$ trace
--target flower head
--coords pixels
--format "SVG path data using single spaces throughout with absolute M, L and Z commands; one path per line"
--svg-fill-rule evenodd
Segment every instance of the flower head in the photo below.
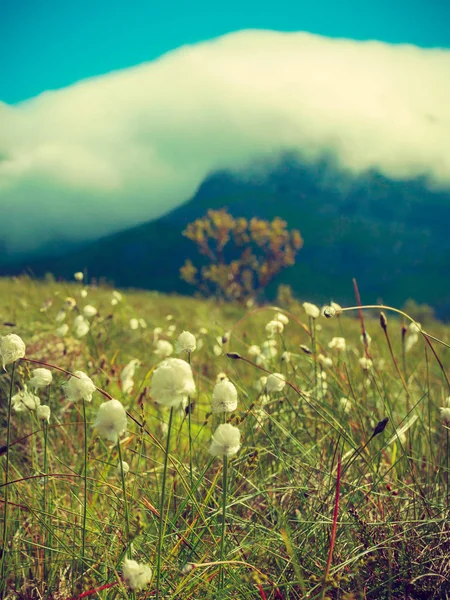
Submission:
M 195 336 L 191 333 L 187 331 L 183 331 L 179 336 L 177 340 L 175 345 L 176 353 L 180 353 L 184 351 L 189 352 L 187 353 L 193 352 L 196 348 L 196 340 Z
M 333 337 L 331 341 L 327 344 L 330 349 L 335 349 L 338 351 L 344 351 L 346 347 L 346 341 L 344 337 Z
M 82 281 L 84 277 L 84 276 L 83 272 L 75 272 L 74 274 L 74 278 L 78 281 Z
M 34 395 L 32 392 L 28 391 L 27 387 L 28 386 L 24 385 L 23 389 L 11 398 L 11 405 L 13 409 L 17 412 L 22 412 L 28 409 L 32 411 L 37 409 L 40 404 L 40 400 L 38 396 Z
M 127 583 L 132 590 L 141 590 L 152 580 L 152 570 L 150 566 L 145 564 L 139 564 L 137 561 L 125 558 L 122 565 L 122 573 L 124 581 Z
M 319 317 L 320 315 L 320 308 L 313 304 L 308 302 L 304 302 L 303 305 L 302 305 L 307 315 L 315 319 Z
M 173 347 L 171 343 L 169 341 L 160 339 L 162 340 L 157 341 L 155 345 L 156 349 L 155 348 L 154 353 L 162 358 L 166 358 L 172 354 L 173 352 Z
M 172 407 L 176 406 L 197 392 L 190 365 L 186 361 L 175 358 L 166 358 L 155 370 L 153 374 L 151 386 L 151 395 L 157 403 Z
M 69 381 L 64 384 L 63 387 L 66 397 L 70 401 L 77 401 L 83 399 L 89 403 L 92 399 L 92 395 L 96 388 L 96 387 L 92 380 L 82 371 L 75 371 L 74 376 L 70 377 Z
M 238 396 L 236 388 L 229 380 L 224 379 L 214 386 L 212 398 L 212 413 L 220 413 L 233 412 L 237 407 Z
M 65 337 L 69 330 L 69 327 L 67 323 L 65 323 L 60 326 L 60 327 L 56 329 L 56 334 L 61 337 Z
M 280 321 L 283 325 L 287 325 L 289 323 L 289 319 L 288 318 L 284 313 L 278 312 L 277 312 L 274 318 L 274 320 Z
M 127 417 L 126 412 L 122 404 L 118 400 L 112 399 L 101 404 L 98 411 L 96 419 L 93 425 L 99 432 L 101 436 L 113 442 L 117 442 L 120 436 L 126 431 L 127 421 Z
M 86 318 L 82 315 L 77 315 L 74 320 L 73 324 L 75 335 L 79 338 L 83 337 L 89 332 L 90 326 L 90 325 Z
M 84 306 L 83 311 L 84 316 L 89 318 L 94 316 L 97 315 L 97 309 L 93 306 L 88 304 Z
M 136 367 L 140 365 L 139 359 L 133 359 L 122 369 L 120 376 L 121 388 L 124 393 L 130 393 L 134 385 L 133 377 L 134 377 Z
M 2 361 L 3 367 L 5 370 L 6 365 L 12 363 L 25 356 L 25 344 L 19 336 L 15 334 L 9 334 L 0 338 L 0 357 Z
M 121 475 L 123 471 L 124 476 L 125 475 L 129 472 L 130 468 L 128 463 L 125 461 L 119 461 L 117 468 L 117 471 L 119 475 Z
M 212 437 L 209 453 L 215 456 L 225 456 L 229 457 L 237 453 L 240 448 L 240 432 L 238 428 L 228 423 L 218 426 Z
M 372 368 L 373 364 L 372 360 L 364 356 L 364 357 L 359 358 L 359 363 L 362 369 L 365 370 L 369 370 Z
M 38 406 L 37 407 L 36 412 L 38 419 L 42 420 L 46 420 L 48 423 L 50 420 L 51 410 L 49 406 L 47 405 L 40 405 Z
M 137 330 L 139 327 L 139 322 L 137 318 L 131 318 L 129 322 L 130 329 L 135 330 Z
M 265 329 L 269 337 L 273 337 L 277 334 L 283 333 L 282 332 L 284 328 L 284 324 L 279 320 L 272 320 L 266 324 Z
M 274 373 L 269 375 L 265 384 L 265 388 L 268 393 L 278 392 L 282 391 L 285 386 L 285 378 L 283 374 L 278 373 Z
M 441 418 L 442 422 L 446 425 L 450 425 L 450 407 L 446 406 L 447 407 L 440 407 L 441 414 Z
M 35 388 L 39 388 L 49 386 L 52 382 L 52 374 L 50 370 L 45 368 L 37 368 L 32 371 L 33 377 L 29 380 L 28 385 Z

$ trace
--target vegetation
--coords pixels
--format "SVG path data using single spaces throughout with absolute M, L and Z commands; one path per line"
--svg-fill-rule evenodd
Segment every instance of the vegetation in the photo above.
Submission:
M 287 230 L 287 223 L 278 217 L 274 218 L 272 222 L 254 217 L 249 220 L 242 218 L 235 218 L 228 213 L 226 209 L 208 210 L 207 215 L 189 224 L 182 234 L 197 245 L 199 253 L 208 260 L 208 264 L 198 268 L 194 266 L 191 260 L 187 259 L 180 271 L 182 279 L 195 286 L 208 297 L 212 295 L 230 301 L 244 302 L 255 299 L 260 294 L 282 269 L 294 265 L 296 255 L 303 245 L 303 241 L 298 230 Z
M 2 433 L 1 447 L 2 591 L 6 598 L 120 598 L 209 599 L 368 598 L 373 600 L 443 598 L 450 596 L 449 480 L 448 377 L 450 329 L 430 319 L 425 330 L 443 342 L 427 337 L 406 317 L 384 309 L 387 319 L 376 309 L 338 312 L 334 318 L 315 317 L 315 307 L 297 305 L 288 293 L 289 311 L 266 306 L 247 311 L 243 306 L 143 292 L 118 293 L 111 289 L 84 284 L 81 280 L 73 284 L 40 283 L 26 278 L 0 280 L 0 338 L 15 332 L 26 343 L 26 357 L 9 364 L 0 376 Z M 175 355 L 192 366 L 196 390 L 185 406 L 171 409 L 156 403 L 152 393 L 155 370 L 183 330 L 193 332 L 198 344 L 194 352 Z M 39 419 L 36 409 L 11 410 L 11 399 L 28 384 L 36 366 L 51 369 L 53 383 L 34 392 L 51 410 L 50 420 Z M 98 407 L 111 397 L 120 401 L 127 411 L 126 432 L 116 442 L 105 438 Z M 241 449 L 229 458 L 209 454 L 211 436 L 224 421 L 239 429 Z M 211 398 L 217 381 L 226 377 L 238 388 L 238 406 L 232 413 L 211 414 Z M 67 382 L 75 371 L 84 371 L 96 384 L 91 403 L 67 394 Z M 154 573 L 147 585 L 130 590 L 130 582 L 149 579 L 149 567 Z M 135 358 L 135 374 L 125 382 L 124 369 Z M 142 571 L 133 574 L 133 559 Z M 117 467 L 126 460 L 130 471 Z M 270 382 L 260 378 L 279 373 Z

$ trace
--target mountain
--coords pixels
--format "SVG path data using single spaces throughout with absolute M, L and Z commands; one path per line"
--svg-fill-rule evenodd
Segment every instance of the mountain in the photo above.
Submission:
M 450 317 L 450 281 L 448 269 L 450 264 L 450 190 L 431 189 L 425 179 L 396 181 L 372 171 L 358 178 L 344 174 L 325 161 L 312 165 L 301 164 L 295 157 L 285 156 L 283 160 L 269 169 L 261 164 L 239 174 L 224 171 L 211 174 L 202 184 L 193 198 L 161 218 L 98 240 L 60 255 L 13 264 L 0 265 L 2 274 L 16 273 L 26 268 L 39 277 L 50 271 L 59 277 L 71 278 L 74 272 L 86 268 L 90 277 L 102 277 L 120 287 L 135 287 L 190 294 L 194 289 L 179 279 L 179 269 L 186 257 L 197 259 L 195 246 L 181 234 L 187 223 L 203 215 L 210 208 L 227 207 L 234 216 L 271 218 L 278 216 L 286 220 L 289 226 L 300 230 L 305 242 L 295 266 L 281 273 L 268 291 L 268 297 L 273 297 L 278 283 L 289 283 L 299 297 L 318 302 L 325 302 L 331 299 L 344 303 L 353 303 L 352 278 L 356 276 L 364 303 L 381 300 L 394 306 L 401 306 L 408 297 L 434 306 L 441 317 Z

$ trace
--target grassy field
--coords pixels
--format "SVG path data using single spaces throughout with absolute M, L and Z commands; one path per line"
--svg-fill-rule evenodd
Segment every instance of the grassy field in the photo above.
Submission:
M 380 322 L 380 309 L 346 311 L 330 319 L 309 317 L 300 303 L 279 311 L 274 307 L 249 308 L 147 292 L 116 293 L 111 289 L 87 285 L 46 283 L 23 278 L 0 281 L 0 336 L 16 333 L 26 343 L 26 357 L 7 365 L 0 377 L 2 433 L 1 439 L 2 598 L 70 598 L 247 599 L 330 598 L 343 599 L 450 598 L 449 437 L 444 408 L 450 395 L 448 380 L 450 330 L 439 322 L 422 323 L 430 338 L 417 331 L 406 317 L 384 309 L 388 320 Z M 169 408 L 156 403 L 151 391 L 153 373 L 179 336 L 186 329 L 198 339 L 195 352 L 171 355 L 191 363 L 196 389 L 187 404 Z M 51 410 L 49 421 L 39 419 L 37 411 L 10 401 L 27 383 L 38 366 L 52 370 L 53 383 L 34 392 Z M 117 443 L 103 437 L 101 427 L 94 427 L 100 405 L 111 397 L 120 401 L 127 411 L 127 427 Z M 241 448 L 228 458 L 209 453 L 212 433 L 225 421 L 240 429 Z M 238 407 L 231 413 L 211 414 L 211 400 L 215 384 L 226 377 L 238 388 Z M 74 371 L 84 371 L 97 387 L 90 402 L 71 398 L 64 386 Z M 287 384 L 270 385 L 263 379 L 272 373 L 283 374 Z M 137 358 L 134 376 L 124 383 L 123 368 Z M 118 469 L 121 460 L 127 463 L 130 471 Z

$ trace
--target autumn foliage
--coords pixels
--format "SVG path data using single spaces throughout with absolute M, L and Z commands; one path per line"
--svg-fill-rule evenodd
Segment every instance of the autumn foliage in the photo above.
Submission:
M 294 264 L 297 253 L 304 244 L 299 231 L 294 229 L 289 231 L 285 221 L 277 217 L 270 221 L 259 219 L 255 217 L 249 220 L 241 217 L 236 218 L 229 214 L 226 209 L 208 211 L 206 215 L 189 224 L 182 234 L 195 243 L 199 252 L 203 257 L 201 266 L 197 267 L 188 259 L 179 271 L 183 280 L 195 286 L 206 296 L 212 295 L 222 299 L 244 302 L 259 295 L 281 270 Z

